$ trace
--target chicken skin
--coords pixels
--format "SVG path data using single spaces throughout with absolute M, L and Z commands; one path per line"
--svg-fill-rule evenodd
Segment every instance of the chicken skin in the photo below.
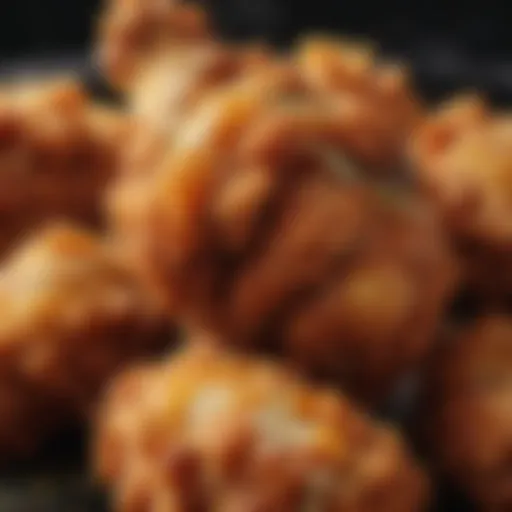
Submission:
M 418 512 L 425 509 L 428 498 L 428 485 L 425 476 L 394 430 L 367 417 L 342 396 L 330 390 L 311 387 L 289 372 L 267 361 L 249 359 L 219 351 L 194 339 L 192 344 L 168 360 L 128 370 L 115 381 L 102 408 L 94 448 L 95 467 L 102 481 L 113 490 L 113 510 L 117 512 L 140 510 L 157 510 L 161 512 L 210 511 L 237 512 L 297 512 L 301 511 L 330 512 Z
M 30 82 L 4 86 L 0 93 L 0 255 L 4 254 L 16 240 L 42 223 L 54 218 L 64 218 L 92 225 L 99 225 L 102 217 L 102 196 L 107 182 L 112 178 L 121 162 L 122 144 L 131 128 L 131 124 L 123 115 L 108 107 L 93 104 L 79 84 L 72 79 L 53 79 L 46 82 Z
M 455 99 L 435 113 L 418 131 L 414 139 L 412 158 L 420 181 L 431 198 L 443 215 L 466 268 L 465 277 L 469 290 L 486 301 L 511 301 L 512 294 L 512 115 L 508 113 L 493 113 L 488 105 L 477 97 L 466 96 Z
M 29 237 L 9 256 L 0 269 L 0 415 L 2 419 L 0 430 L 0 458 L 29 454 L 49 435 L 63 426 L 85 418 L 94 407 L 98 393 L 120 366 L 138 357 L 148 356 L 164 346 L 170 337 L 170 327 L 159 305 L 145 291 L 110 247 L 90 234 L 67 224 L 54 224 Z
M 167 156 L 153 170 L 124 176 L 112 189 L 109 200 L 113 228 L 136 266 L 183 322 L 210 331 L 238 348 L 276 352 L 314 376 L 341 383 L 364 397 L 386 394 L 402 375 L 415 367 L 429 349 L 438 320 L 451 294 L 456 275 L 454 262 L 434 214 L 420 200 L 403 191 L 371 185 L 361 180 L 357 170 L 346 162 L 338 142 L 345 136 L 331 110 L 296 91 L 297 82 L 286 70 L 273 73 L 263 72 L 212 92 L 184 122 Z
M 196 7 L 171 0 L 110 0 L 102 18 L 99 40 L 100 64 L 108 80 L 115 84 L 121 83 L 131 109 L 172 134 L 178 129 L 189 111 L 213 88 L 229 83 L 262 67 L 284 65 L 290 67 L 310 93 L 322 99 L 337 116 L 344 149 L 348 156 L 374 173 L 397 173 L 404 164 L 409 137 L 422 118 L 423 109 L 404 67 L 394 63 L 386 63 L 369 44 L 339 41 L 333 38 L 307 37 L 294 49 L 289 57 L 281 56 L 267 48 L 248 45 L 230 45 L 219 40 L 208 26 L 207 16 Z
M 429 427 L 430 455 L 436 461 L 441 472 L 449 477 L 478 502 L 481 511 L 502 512 L 509 511 L 512 506 L 512 468 L 510 456 L 512 449 L 512 322 L 511 316 L 490 315 L 481 318 L 455 335 L 439 357 L 434 359 L 433 370 L 430 376 L 425 404 L 427 421 Z

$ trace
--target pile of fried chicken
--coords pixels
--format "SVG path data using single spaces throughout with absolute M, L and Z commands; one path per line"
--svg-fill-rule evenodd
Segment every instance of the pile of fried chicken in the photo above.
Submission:
M 0 461 L 34 457 L 46 442 L 74 424 L 87 424 L 91 434 L 92 472 L 110 493 L 114 512 L 416 512 L 430 508 L 439 482 L 449 480 L 486 512 L 512 511 L 512 117 L 476 96 L 458 96 L 434 109 L 422 103 L 404 67 L 381 57 L 372 45 L 325 37 L 306 37 L 285 55 L 264 46 L 223 42 L 200 7 L 175 0 L 108 0 L 100 19 L 95 57 L 106 80 L 117 91 L 122 106 L 99 103 L 76 80 L 63 77 L 3 85 L 0 96 Z M 380 418 L 378 412 L 412 376 L 418 382 L 413 433 Z M 455 305 L 469 300 L 472 310 L 461 315 Z

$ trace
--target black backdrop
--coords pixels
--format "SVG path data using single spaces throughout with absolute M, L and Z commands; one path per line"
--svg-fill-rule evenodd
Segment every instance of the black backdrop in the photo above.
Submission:
M 485 90 L 496 99 L 509 103 L 512 99 L 512 15 L 507 0 L 494 0 L 467 2 L 453 1 L 357 0 L 203 0 L 210 9 L 225 37 L 259 37 L 278 43 L 287 43 L 299 33 L 318 29 L 369 36 L 380 42 L 386 51 L 410 60 L 425 91 L 434 95 L 465 87 L 478 87 Z M 0 65 L 15 59 L 59 54 L 84 56 L 91 37 L 95 18 L 100 6 L 100 0 L 0 0 Z

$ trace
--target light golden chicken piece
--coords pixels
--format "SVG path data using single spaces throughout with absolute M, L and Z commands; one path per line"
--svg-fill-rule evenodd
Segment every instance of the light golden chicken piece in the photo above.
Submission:
M 31 81 L 6 85 L 0 90 L 0 256 L 27 231 L 52 218 L 67 218 L 98 226 L 102 217 L 102 199 L 105 186 L 117 171 L 122 159 L 122 146 L 131 130 L 131 125 L 126 116 L 109 107 L 93 104 L 81 86 L 72 79 L 61 78 L 44 81 Z
M 139 269 L 182 320 L 218 334 L 235 346 L 278 353 L 313 375 L 340 383 L 362 396 L 385 395 L 402 376 L 418 364 L 429 349 L 436 326 L 453 288 L 456 268 L 433 213 L 420 200 L 403 192 L 376 188 L 358 180 L 357 171 L 346 163 L 337 143 L 345 136 L 331 110 L 298 93 L 296 80 L 285 69 L 269 75 L 268 71 L 214 91 L 200 103 L 182 126 L 165 160 L 151 171 L 125 176 L 112 190 L 109 203 L 115 232 Z
M 426 415 L 425 422 L 429 427 L 430 455 L 438 465 L 441 472 L 459 484 L 463 490 L 477 501 L 480 510 L 491 512 L 505 512 L 512 508 L 512 467 L 511 463 L 512 443 L 512 316 L 491 315 L 481 318 L 455 335 L 442 352 L 433 362 L 425 403 Z
M 208 346 L 208 341 L 193 339 L 191 346 L 166 361 L 129 370 L 115 382 L 101 411 L 94 450 L 95 467 L 102 480 L 113 492 L 113 510 L 120 512 L 145 509 L 166 512 L 202 511 L 247 512 L 251 511 L 284 512 L 314 511 L 319 512 L 418 512 L 427 508 L 428 484 L 424 474 L 409 453 L 399 435 L 391 427 L 372 421 L 342 396 L 330 390 L 311 387 L 292 374 L 266 361 L 249 359 L 217 351 Z
M 466 263 L 466 278 L 472 291 L 489 299 L 508 300 L 512 298 L 512 115 L 508 113 L 494 113 L 480 98 L 473 96 L 458 97 L 441 108 L 417 131 L 412 149 L 412 159 L 417 170 L 419 179 L 434 202 L 442 213 L 463 259 Z
M 160 307 L 139 283 L 111 247 L 88 233 L 64 224 L 55 224 L 30 237 L 8 257 L 0 269 L 0 433 L 0 458 L 29 454 L 49 435 L 61 428 L 86 417 L 94 407 L 98 393 L 123 364 L 153 353 L 167 344 L 171 334 L 171 328 Z

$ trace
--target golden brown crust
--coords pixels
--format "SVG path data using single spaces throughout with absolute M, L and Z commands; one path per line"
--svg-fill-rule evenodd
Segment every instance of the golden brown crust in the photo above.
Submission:
M 322 37 L 310 37 L 303 40 L 295 53 L 301 75 L 312 91 L 324 98 L 338 117 L 340 128 L 345 137 L 345 150 L 350 157 L 358 162 L 378 171 L 397 171 L 405 162 L 407 144 L 412 133 L 423 117 L 423 108 L 415 92 L 405 67 L 395 62 L 383 62 L 371 45 Z
M 115 382 L 102 409 L 95 446 L 96 469 L 103 481 L 113 489 L 114 510 L 121 512 L 149 508 L 163 512 L 208 511 L 246 512 L 251 511 L 285 512 L 298 510 L 372 512 L 418 512 L 426 506 L 427 490 L 426 479 L 395 432 L 385 426 L 373 423 L 342 397 L 331 391 L 312 388 L 291 374 L 270 363 L 226 354 L 201 344 L 187 349 L 168 361 L 128 371 Z
M 174 129 L 180 126 L 190 105 L 196 104 L 203 94 L 222 83 L 226 83 L 252 71 L 255 65 L 272 67 L 280 62 L 293 69 L 310 93 L 321 98 L 338 117 L 339 130 L 343 135 L 344 149 L 351 158 L 379 173 L 388 172 L 396 173 L 405 163 L 405 152 L 410 134 L 423 116 L 422 107 L 404 67 L 394 63 L 385 63 L 369 45 L 321 37 L 309 37 L 301 42 L 289 57 L 281 57 L 268 49 L 255 49 L 245 46 L 234 47 L 218 41 L 207 25 L 206 15 L 195 6 L 185 5 L 175 0 L 111 0 L 102 19 L 99 45 L 102 53 L 103 68 L 109 80 L 122 86 L 134 111 L 147 117 L 157 126 Z
M 505 316 L 492 315 L 482 318 L 452 337 L 440 356 L 434 359 L 425 403 L 427 414 L 425 419 L 430 428 L 429 432 L 431 453 L 440 470 L 461 485 L 466 492 L 477 500 L 482 510 L 497 512 L 510 510 L 512 506 L 512 467 L 510 458 L 512 440 L 512 318 Z
M 54 80 L 46 82 L 31 82 L 6 86 L 0 93 L 0 255 L 4 253 L 16 239 L 46 220 L 59 217 L 68 218 L 89 224 L 98 224 L 101 217 L 103 189 L 115 172 L 121 159 L 121 146 L 131 126 L 124 116 L 107 107 L 92 104 L 81 86 L 71 79 Z
M 183 43 L 189 45 L 208 40 L 210 30 L 207 23 L 205 13 L 195 6 L 178 0 L 111 0 L 101 18 L 99 32 L 99 65 L 111 83 L 122 89 L 130 88 L 130 83 L 138 69 L 145 61 L 169 46 L 176 47 Z
M 0 325 L 0 453 L 15 455 L 33 450 L 47 434 L 88 414 L 101 388 L 123 363 L 151 353 L 166 344 L 170 329 L 161 309 L 140 285 L 111 249 L 91 235 L 69 225 L 59 224 L 44 229 L 39 233 L 28 238 L 4 263 L 0 271 L 0 309 L 2 317 Z
M 512 117 L 509 113 L 494 114 L 479 96 L 470 95 L 456 98 L 442 107 L 418 130 L 412 150 L 412 158 L 421 181 L 432 199 L 442 213 L 454 239 L 467 265 L 467 278 L 472 289 L 489 297 L 503 296 L 512 297 L 512 194 L 510 186 L 512 179 Z
M 233 344 L 280 352 L 315 375 L 344 382 L 364 395 L 387 391 L 399 376 L 419 362 L 427 349 L 453 282 L 453 262 L 430 209 L 398 192 L 394 194 L 380 192 L 345 176 L 350 172 L 339 151 L 341 135 L 337 118 L 324 106 L 297 92 L 296 78 L 285 69 L 277 69 L 271 74 L 266 71 L 210 93 L 184 122 L 164 163 L 148 173 L 122 180 L 111 196 L 110 206 L 117 232 L 128 241 L 138 265 L 166 298 L 171 309 L 176 308 L 184 319 L 221 334 Z

